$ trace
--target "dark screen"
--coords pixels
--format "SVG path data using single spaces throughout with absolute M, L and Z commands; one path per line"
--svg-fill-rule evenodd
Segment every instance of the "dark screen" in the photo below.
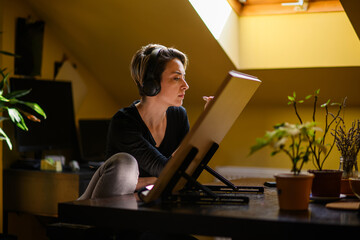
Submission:
M 33 152 L 45 150 L 77 149 L 77 140 L 74 113 L 72 90 L 71 82 L 59 81 L 37 80 L 26 78 L 12 78 L 10 81 L 10 86 L 12 91 L 19 90 L 32 89 L 29 94 L 20 98 L 20 100 L 38 103 L 45 112 L 48 118 L 44 119 L 36 114 L 33 114 L 43 121 L 39 123 L 35 123 L 25 118 L 29 131 L 24 131 L 16 127 L 15 128 L 15 137 L 17 148 L 19 152 Z M 19 107 L 26 111 L 33 113 L 33 111 L 25 107 L 19 105 Z

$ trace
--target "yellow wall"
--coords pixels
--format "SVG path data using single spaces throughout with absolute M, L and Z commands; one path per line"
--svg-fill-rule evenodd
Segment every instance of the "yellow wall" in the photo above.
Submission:
M 259 16 L 243 17 L 239 17 L 239 54 L 240 58 L 237 67 L 240 69 L 257 69 L 282 68 L 317 67 L 360 66 L 360 45 L 359 40 L 345 12 L 333 12 L 331 13 L 318 13 L 304 14 L 282 15 Z
M 229 16 L 225 25 L 218 40 L 219 43 L 233 63 L 238 69 L 240 65 L 240 57 L 239 52 L 240 54 L 239 46 L 240 48 L 239 33 L 239 18 L 237 14 L 232 9 L 230 16 Z
M 234 64 L 239 69 L 263 69 L 286 68 L 323 67 L 360 66 L 360 46 L 359 39 L 345 12 L 316 13 L 252 16 L 238 17 L 233 10 L 219 38 L 220 44 Z
M 251 146 L 255 143 L 255 139 L 264 135 L 266 130 L 271 130 L 273 125 L 286 121 L 291 122 L 297 122 L 294 112 L 287 104 L 287 96 L 296 91 L 300 97 L 311 93 L 317 89 L 321 89 L 321 101 L 326 102 L 328 98 L 334 101 L 340 101 L 347 96 L 348 102 L 345 112 L 345 120 L 348 125 L 360 116 L 360 98 L 358 92 L 360 88 L 359 78 L 360 70 L 360 42 L 345 12 L 333 12 L 331 13 L 323 13 L 238 17 L 237 22 L 230 16 L 220 38 L 219 42 L 234 64 L 241 71 L 258 77 L 264 82 L 221 144 L 218 151 L 210 162 L 211 167 L 232 165 L 233 166 L 245 166 L 279 168 L 290 168 L 290 160 L 281 154 L 270 158 L 270 149 L 263 150 L 251 156 L 247 156 Z M 335 146 L 324 167 L 331 169 L 337 169 L 339 164 L 339 153 Z M 302 110 L 305 116 L 309 116 L 312 110 L 307 104 Z M 207 174 L 203 174 L 200 179 L 205 182 L 211 181 L 212 177 Z M 311 169 L 315 167 L 309 162 L 304 169 Z M 318 117 L 321 127 L 323 122 L 322 116 L 319 112 Z M 331 140 L 332 136 L 327 136 Z
M 360 66 L 360 46 L 359 39 L 345 12 L 316 13 L 252 16 L 238 17 L 233 10 L 218 40 L 218 41 L 231 60 L 238 69 L 270 69 L 289 68 L 322 67 Z

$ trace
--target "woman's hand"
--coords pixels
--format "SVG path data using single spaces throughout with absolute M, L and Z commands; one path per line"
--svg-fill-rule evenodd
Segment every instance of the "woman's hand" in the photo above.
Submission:
M 138 184 L 137 182 L 136 189 L 134 190 L 138 190 L 146 186 L 151 185 L 155 183 L 157 179 L 156 177 L 139 177 L 138 180 Z
M 204 108 L 205 109 L 208 105 L 210 101 L 214 99 L 214 96 L 203 96 L 204 101 L 206 101 Z

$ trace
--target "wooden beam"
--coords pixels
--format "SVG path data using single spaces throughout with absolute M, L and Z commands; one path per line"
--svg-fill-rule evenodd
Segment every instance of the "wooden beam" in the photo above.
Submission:
M 229 4 L 237 14 L 239 17 L 241 14 L 241 12 L 243 7 L 241 3 L 237 0 L 227 0 Z

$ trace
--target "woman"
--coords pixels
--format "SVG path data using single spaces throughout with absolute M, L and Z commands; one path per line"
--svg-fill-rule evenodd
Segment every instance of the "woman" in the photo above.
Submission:
M 132 193 L 145 186 L 154 183 L 165 165 L 177 148 L 182 140 L 189 130 L 189 124 L 186 111 L 182 106 L 185 93 L 190 87 L 185 79 L 185 72 L 188 60 L 185 54 L 174 48 L 169 48 L 156 44 L 149 44 L 136 52 L 131 61 L 131 75 L 139 90 L 140 100 L 135 101 L 128 107 L 119 110 L 112 118 L 109 129 L 107 143 L 107 161 L 96 171 L 85 192 L 79 199 L 100 198 Z M 204 97 L 206 102 L 212 99 Z

